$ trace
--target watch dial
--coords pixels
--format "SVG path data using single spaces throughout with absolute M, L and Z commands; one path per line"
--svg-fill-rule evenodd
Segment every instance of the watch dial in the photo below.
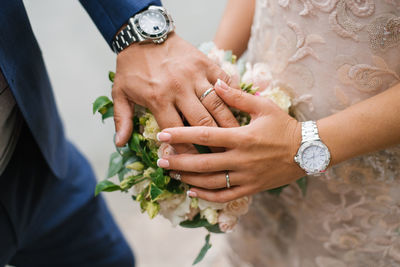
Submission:
M 304 150 L 302 156 L 302 160 L 305 167 L 309 170 L 315 170 L 322 171 L 325 166 L 325 162 L 327 159 L 327 151 L 322 147 L 314 145 L 312 145 Z
M 147 34 L 151 35 L 155 35 L 161 33 L 166 27 L 167 23 L 165 17 L 159 12 L 151 10 L 147 10 L 149 11 L 144 12 L 140 18 L 139 20 L 139 24 L 140 28 L 144 30 Z

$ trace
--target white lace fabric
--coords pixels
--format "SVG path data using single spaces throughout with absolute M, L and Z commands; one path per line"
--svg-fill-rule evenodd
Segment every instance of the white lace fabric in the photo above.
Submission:
M 265 193 L 256 196 L 249 214 L 243 218 L 236 232 L 230 237 L 232 266 L 281 267 L 373 267 L 400 266 L 400 145 L 392 148 L 350 160 L 334 167 L 320 178 L 310 177 L 307 194 L 303 196 L 297 185 L 289 186 L 278 198 Z M 400 82 L 400 0 L 258 0 L 248 55 L 251 62 L 263 62 L 270 65 L 275 81 L 288 90 L 294 99 L 295 113 L 299 120 L 320 119 L 379 93 Z

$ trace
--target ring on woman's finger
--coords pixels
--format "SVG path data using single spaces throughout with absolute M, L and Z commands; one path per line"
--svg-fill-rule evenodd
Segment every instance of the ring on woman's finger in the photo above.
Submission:
M 174 173 L 173 172 L 172 178 L 176 180 L 181 181 L 181 174 L 178 172 Z
M 215 90 L 214 87 L 212 87 L 208 89 L 200 96 L 199 100 L 200 98 L 200 102 L 201 102 L 211 93 Z
M 227 171 L 225 173 L 226 183 L 226 187 L 228 190 L 231 186 L 230 181 L 229 171 Z

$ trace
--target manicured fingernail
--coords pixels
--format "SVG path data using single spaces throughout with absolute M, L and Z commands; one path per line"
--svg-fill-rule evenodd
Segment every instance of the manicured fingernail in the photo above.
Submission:
M 188 197 L 194 198 L 197 197 L 197 193 L 190 190 L 189 190 L 186 192 Z
M 168 168 L 169 166 L 169 161 L 164 159 L 158 159 L 157 162 L 157 166 L 161 168 Z
M 216 85 L 220 88 L 226 91 L 227 90 L 229 89 L 226 83 L 219 79 L 218 78 Z
M 163 132 L 159 132 L 161 133 L 158 133 L 156 137 L 158 141 L 163 142 L 169 142 L 171 139 L 171 134 Z

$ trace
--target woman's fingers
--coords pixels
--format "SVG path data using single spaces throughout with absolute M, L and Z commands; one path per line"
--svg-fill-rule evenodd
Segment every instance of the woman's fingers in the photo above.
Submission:
M 236 159 L 228 152 L 224 152 L 222 153 L 198 154 L 191 154 L 171 155 L 161 159 L 159 159 L 157 163 L 159 167 L 172 170 L 188 172 L 203 173 L 216 172 L 228 170 L 233 170 L 237 166 Z
M 262 97 L 255 96 L 247 93 L 242 90 L 237 90 L 230 87 L 224 82 L 220 80 L 216 83 L 215 88 L 217 93 L 221 98 L 227 105 L 238 109 L 242 111 L 247 112 L 252 115 L 267 114 L 269 113 L 271 106 L 271 101 Z
M 158 139 L 163 142 L 167 142 L 173 144 L 187 143 L 191 144 L 195 144 L 213 147 L 221 147 L 230 148 L 234 147 L 237 143 L 237 137 L 235 131 L 239 131 L 239 128 L 228 128 L 206 127 L 179 127 L 175 128 L 169 128 L 164 130 L 158 135 Z
M 212 190 L 203 189 L 199 188 L 191 188 L 188 194 L 189 194 L 190 197 L 198 197 L 198 198 L 213 202 L 221 203 L 225 203 L 245 196 L 251 195 L 255 193 L 255 191 L 252 187 L 248 186 L 235 186 L 237 187 L 232 187 L 228 189 Z
M 170 175 L 172 178 L 176 177 L 178 173 L 181 181 L 185 183 L 199 188 L 208 189 L 222 189 L 227 187 L 226 172 L 207 173 L 203 174 L 186 172 L 171 172 Z M 229 175 L 230 186 L 236 186 L 240 184 L 239 174 L 235 172 L 230 172 Z

